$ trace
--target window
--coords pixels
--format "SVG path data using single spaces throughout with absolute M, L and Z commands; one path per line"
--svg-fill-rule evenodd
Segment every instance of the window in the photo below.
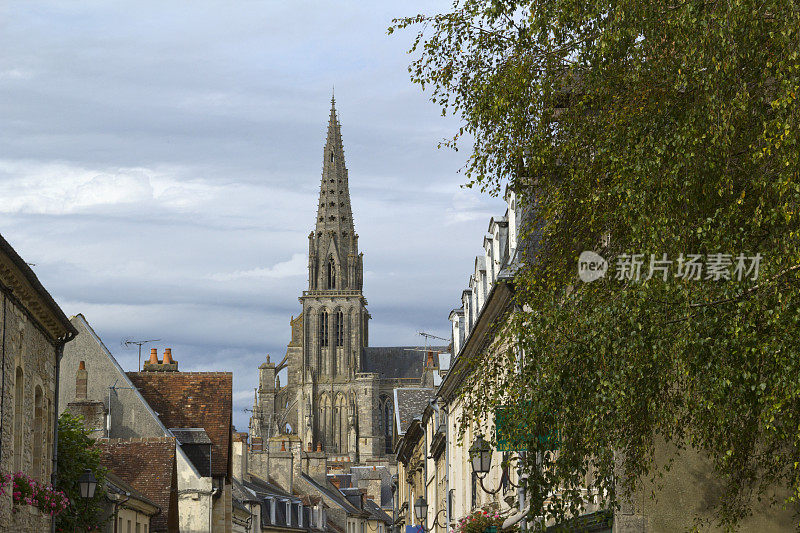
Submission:
M 344 329 L 343 327 L 344 319 L 342 311 L 337 311 L 335 315 L 336 344 L 336 346 L 344 346 Z
M 393 453 L 393 409 L 391 399 L 386 394 L 379 397 L 379 431 L 385 436 L 385 449 L 386 453 Z
M 137 522 L 135 526 L 135 529 L 136 533 L 141 533 L 141 527 L 139 523 Z
M 328 260 L 327 265 L 328 282 L 327 287 L 329 289 L 336 289 L 336 266 L 333 255 L 331 255 Z
M 330 162 L 334 162 L 334 153 L 332 150 L 330 153 Z
M 127 520 L 127 525 L 126 529 L 127 533 L 132 533 L 132 525 L 131 520 Z
M 43 475 L 42 468 L 43 420 L 44 416 L 43 409 L 43 396 L 41 387 L 37 385 L 35 389 L 34 398 L 34 410 L 33 439 L 32 476 L 43 481 Z
M 320 341 L 320 346 L 328 347 L 328 319 L 329 317 L 327 311 L 323 311 L 320 315 L 319 331 Z
M 24 404 L 24 374 L 22 368 L 18 367 L 16 368 L 15 384 L 14 422 L 13 431 L 14 461 L 14 471 L 18 472 L 22 470 L 23 444 L 23 426 L 24 414 L 23 410 Z

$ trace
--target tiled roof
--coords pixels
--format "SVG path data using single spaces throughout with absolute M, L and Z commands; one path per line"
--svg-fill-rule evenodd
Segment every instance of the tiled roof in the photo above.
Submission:
M 435 396 L 435 389 L 431 388 L 399 388 L 394 390 L 395 398 L 395 414 L 399 429 L 399 433 L 404 434 L 414 418 L 414 417 L 421 416 L 430 399 Z
M 232 426 L 232 373 L 226 372 L 127 372 L 128 377 L 157 414 L 164 425 L 169 428 L 203 428 L 212 442 L 211 467 L 211 475 L 215 477 L 228 476 L 230 471 L 230 446 Z
M 157 509 L 156 514 L 161 511 L 157 504 L 113 473 L 113 470 L 107 470 L 105 474 L 106 488 L 108 492 L 130 497 L 153 506 Z
M 170 437 L 153 437 L 155 438 L 117 439 L 99 439 L 96 445 L 101 449 L 101 464 L 115 473 L 117 477 L 137 490 L 161 508 L 161 512 L 151 518 L 151 531 L 155 532 L 170 531 L 178 532 L 178 505 L 175 439 Z
M 362 367 L 364 372 L 378 373 L 381 379 L 395 379 L 399 378 L 406 379 L 414 378 L 419 379 L 422 374 L 424 363 L 427 357 L 426 351 L 433 351 L 438 367 L 438 357 L 437 352 L 449 351 L 447 346 L 396 346 L 394 347 L 368 347 L 363 349 L 363 363 Z

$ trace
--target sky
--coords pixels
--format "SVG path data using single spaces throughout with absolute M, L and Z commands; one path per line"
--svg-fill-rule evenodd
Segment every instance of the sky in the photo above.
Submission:
M 349 173 L 354 220 L 365 265 L 364 291 L 371 312 L 370 345 L 424 344 L 418 330 L 448 338 L 448 312 L 458 305 L 491 216 L 504 214 L 504 202 L 462 187 L 468 145 L 456 152 L 436 146 L 458 128 L 457 118 L 445 116 L 408 77 L 410 30 L 388 36 L 386 30 L 394 17 L 447 10 L 449 2 L 147 2 L 103 2 L 6 2 L 0 3 L 0 232 L 29 264 L 68 316 L 82 313 L 126 371 L 137 369 L 137 349 L 121 345 L 123 340 L 159 339 L 159 353 L 169 346 L 182 371 L 233 371 L 234 424 L 246 431 L 258 366 L 269 354 L 274 362 L 285 355 L 290 319 L 301 310 L 297 298 L 307 284 L 307 234 L 313 229 L 331 93 L 335 91 Z

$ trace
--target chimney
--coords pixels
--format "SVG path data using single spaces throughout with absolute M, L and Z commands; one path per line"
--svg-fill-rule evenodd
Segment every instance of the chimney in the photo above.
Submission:
M 88 373 L 85 366 L 85 361 L 81 360 L 79 363 L 79 367 L 76 374 L 76 391 L 75 396 L 76 400 L 87 400 L 87 395 Z
M 144 364 L 142 371 L 177 372 L 178 370 L 178 365 L 177 361 L 173 360 L 171 353 L 171 348 L 165 348 L 164 352 L 163 361 L 158 361 L 157 349 L 153 348 L 151 351 L 150 359 Z
M 434 387 L 434 373 L 437 369 L 437 365 L 435 361 L 434 355 L 435 351 L 427 351 L 427 356 L 423 371 L 421 378 L 421 385 L 424 387 Z
M 292 449 L 292 441 L 290 436 L 287 450 L 287 442 L 284 440 L 281 441 L 280 451 L 271 451 L 278 447 L 275 440 L 270 441 L 269 469 L 268 472 L 270 477 L 274 479 L 277 485 L 289 493 L 293 493 L 294 480 L 297 476 L 299 458 L 295 458 Z
M 324 487 L 328 481 L 327 472 L 327 458 L 325 454 L 322 450 L 321 444 L 318 444 L 316 452 L 307 452 L 303 454 L 301 460 L 302 460 L 301 467 L 303 472 Z
M 248 444 L 247 442 L 248 434 L 235 432 L 233 435 L 232 462 L 232 474 L 235 479 L 239 481 L 244 481 L 248 480 Z
M 366 498 L 375 501 L 380 505 L 381 497 L 381 492 L 382 478 L 380 474 L 376 469 L 374 465 L 372 470 L 368 470 L 361 475 L 358 481 L 358 487 L 366 493 Z

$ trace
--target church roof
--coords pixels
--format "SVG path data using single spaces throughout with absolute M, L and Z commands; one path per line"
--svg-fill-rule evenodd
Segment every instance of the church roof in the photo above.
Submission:
M 211 475 L 215 477 L 225 476 L 229 474 L 232 424 L 232 372 L 127 372 L 128 377 L 159 417 L 165 427 L 172 428 L 173 434 L 177 428 L 202 428 L 210 439 L 212 444 L 211 463 Z
M 402 379 L 421 378 L 424 364 L 427 356 L 425 351 L 433 351 L 437 368 L 439 359 L 438 352 L 447 352 L 448 346 L 396 346 L 394 347 L 368 347 L 363 349 L 363 361 L 362 368 L 364 372 L 377 373 L 381 379 Z

